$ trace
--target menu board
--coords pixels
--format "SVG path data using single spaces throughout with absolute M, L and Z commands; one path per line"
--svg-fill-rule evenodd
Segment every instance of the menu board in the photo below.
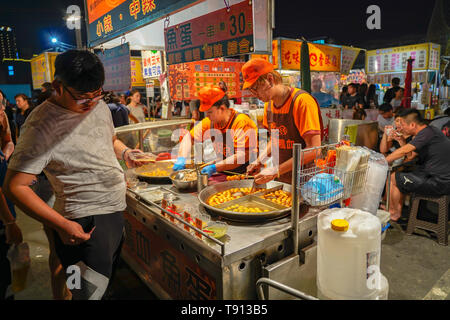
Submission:
M 440 45 L 436 44 L 431 44 L 430 50 L 429 61 L 429 65 L 428 69 L 433 70 L 439 70 L 440 66 Z
M 342 46 L 341 55 L 341 71 L 340 69 L 341 74 L 349 74 L 349 73 L 352 68 L 361 49 L 346 46 Z
M 169 74 L 169 85 L 171 98 L 177 100 L 186 100 L 197 99 L 197 94 L 200 89 L 208 84 L 213 85 L 218 85 L 220 81 L 224 81 L 228 89 L 227 94 L 229 98 L 237 98 L 245 96 L 246 91 L 241 91 L 242 82 L 240 73 L 244 62 L 212 61 L 199 61 L 195 62 L 172 65 L 168 66 Z
M 253 42 L 253 13 L 251 1 L 243 1 L 229 7 L 218 10 L 167 28 L 164 30 L 165 48 L 167 55 L 167 63 L 168 65 L 236 55 L 248 54 L 254 51 Z
M 412 66 L 414 70 L 424 70 L 432 68 L 437 69 L 439 62 L 439 45 L 428 43 L 414 45 L 390 48 L 373 50 L 367 51 L 366 56 L 366 63 L 367 73 L 376 73 L 399 72 L 407 71 L 407 60 L 410 58 L 414 59 Z
M 104 50 L 104 52 L 99 52 L 98 55 L 103 64 L 105 72 L 105 82 L 103 87 L 105 91 L 110 91 L 123 92 L 128 90 L 131 85 L 131 62 L 129 42 L 111 49 Z

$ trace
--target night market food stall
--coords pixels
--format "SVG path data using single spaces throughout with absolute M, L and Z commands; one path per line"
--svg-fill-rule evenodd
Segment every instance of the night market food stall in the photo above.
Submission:
M 395 77 L 400 78 L 400 87 L 404 83 L 406 75 L 407 65 L 407 60 L 410 58 L 415 59 L 412 63 L 412 96 L 411 107 L 415 108 L 422 111 L 427 119 L 432 119 L 434 116 L 433 106 L 437 106 L 438 98 L 438 83 L 440 64 L 440 45 L 432 43 L 421 43 L 412 45 L 372 50 L 366 51 L 366 70 L 368 82 L 376 84 L 381 90 L 386 91 L 391 85 L 391 80 Z
M 272 286 L 276 283 L 283 283 L 304 293 L 304 298 L 333 297 L 326 293 L 326 282 L 321 285 L 322 295 L 318 292 L 316 282 L 318 216 L 331 206 L 349 205 L 349 198 L 362 192 L 366 181 L 369 153 L 363 149 L 339 143 L 302 151 L 300 145 L 294 145 L 293 185 L 275 181 L 255 187 L 252 177 L 230 173 L 211 180 L 201 174 L 203 146 L 194 143 L 193 160 L 183 172 L 172 172 L 181 134 L 190 128 L 190 120 L 164 120 L 121 127 L 116 129 L 117 137 L 132 147 L 138 146 L 144 153 L 133 155 L 146 165 L 125 172 L 127 187 L 125 221 L 126 238 L 121 256 L 156 295 L 163 299 L 257 299 L 257 286 L 264 282 Z M 140 1 L 128 1 L 93 16 L 89 10 L 95 11 L 95 1 L 88 1 L 90 46 L 102 50 L 122 50 L 118 55 L 134 50 L 160 50 L 169 66 L 163 64 L 160 79 L 164 105 L 174 96 L 192 92 L 192 88 L 186 88 L 183 78 L 175 78 L 175 89 L 170 86 L 170 66 L 199 60 L 203 73 L 207 73 L 204 59 L 225 57 L 231 49 L 235 54 L 270 53 L 273 7 L 270 1 L 210 1 L 198 2 L 192 1 L 166 1 L 170 4 L 162 10 L 159 5 L 166 2 L 154 2 L 152 7 L 140 7 Z M 199 20 L 216 22 L 202 27 L 205 33 L 229 29 L 231 37 L 212 37 L 199 45 L 194 38 L 180 38 L 199 26 Z M 364 265 L 379 266 L 380 236 L 380 222 L 375 218 L 375 245 L 371 248 L 374 256 Z M 381 287 L 365 289 L 366 298 L 382 297 L 387 298 L 385 278 Z M 263 291 L 267 299 L 289 299 L 293 297 L 267 286 Z M 299 165 L 309 152 L 315 155 L 311 167 Z M 106 20 L 111 37 L 105 37 L 97 28 Z M 123 86 L 119 68 L 114 68 L 116 79 L 109 84 Z M 235 79 L 229 87 L 231 92 L 237 92 L 241 86 Z M 348 231 L 348 227 L 336 224 L 332 230 Z M 164 135 L 160 131 L 168 131 L 171 135 Z M 248 35 L 246 26 L 252 26 Z M 123 21 L 133 22 L 124 26 Z

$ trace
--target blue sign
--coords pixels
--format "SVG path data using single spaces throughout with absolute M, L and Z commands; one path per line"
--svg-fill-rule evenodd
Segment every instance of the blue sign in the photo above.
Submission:
M 103 9 L 108 5 L 108 1 L 104 0 L 85 0 L 86 7 L 88 14 L 87 24 L 88 42 L 88 47 L 93 47 L 99 45 L 119 36 L 148 24 L 176 11 L 200 1 L 198 0 L 132 0 L 116 1 L 120 3 L 113 8 Z

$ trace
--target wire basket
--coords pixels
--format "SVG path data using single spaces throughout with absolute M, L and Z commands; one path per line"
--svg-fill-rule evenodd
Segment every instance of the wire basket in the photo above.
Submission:
M 360 157 L 358 163 L 350 167 L 343 165 L 341 158 L 346 162 L 345 154 L 345 150 L 339 150 L 340 144 L 332 144 L 319 147 L 301 150 L 301 156 L 302 162 L 299 171 L 297 186 L 301 193 L 302 199 L 312 206 L 326 206 L 342 199 L 346 199 L 363 191 L 366 181 L 368 162 L 368 156 Z

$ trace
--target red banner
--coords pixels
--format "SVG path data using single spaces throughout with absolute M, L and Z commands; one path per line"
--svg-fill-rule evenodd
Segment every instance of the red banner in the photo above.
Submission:
M 229 98 L 239 98 L 247 95 L 247 91 L 241 92 L 242 83 L 240 76 L 242 66 L 245 62 L 199 61 L 188 63 L 178 64 L 169 66 L 169 77 L 170 95 L 173 100 L 190 100 L 197 99 L 197 92 L 203 87 L 209 84 L 218 85 L 220 81 L 225 81 L 228 90 L 227 94 Z
M 253 52 L 253 20 L 252 5 L 250 1 L 244 1 L 226 8 L 221 9 L 188 21 L 170 27 L 164 30 L 165 40 L 165 48 L 167 55 L 167 62 L 169 65 L 187 62 L 204 60 L 208 59 L 246 54 Z

